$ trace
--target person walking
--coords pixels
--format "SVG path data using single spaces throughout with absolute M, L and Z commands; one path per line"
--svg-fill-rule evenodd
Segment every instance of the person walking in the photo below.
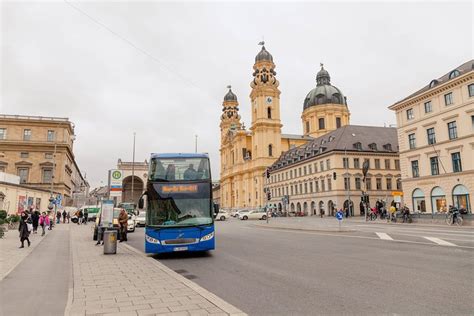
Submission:
M 67 214 L 66 210 L 63 210 L 62 215 L 63 219 L 63 223 L 66 223 L 66 218 Z
M 78 225 L 81 225 L 82 223 L 83 218 L 83 214 L 82 210 L 79 210 L 78 213 Z
M 86 207 L 84 210 L 84 224 L 88 225 L 87 224 L 88 220 L 88 210 Z
M 57 211 L 56 214 L 56 223 L 59 224 L 61 220 L 61 211 Z
M 70 222 L 70 214 L 68 211 L 66 215 L 67 221 L 68 225 Z
M 127 233 L 128 219 L 128 215 L 124 208 L 120 212 L 118 219 L 119 223 L 120 231 L 120 242 L 127 241 Z
M 50 223 L 49 217 L 47 216 L 46 212 L 43 212 L 40 217 L 39 220 L 39 224 L 42 228 L 42 235 L 40 236 L 44 236 L 45 234 L 45 228 L 48 227 L 49 227 Z
M 49 223 L 48 230 L 52 230 L 53 226 L 54 219 L 54 215 L 52 211 L 49 211 L 48 213 L 48 217 Z
M 33 227 L 33 234 L 37 234 L 38 225 L 39 221 L 40 214 L 39 211 L 35 210 L 31 216 L 32 223 Z
M 21 213 L 19 228 L 18 227 L 19 232 L 19 236 L 21 244 L 22 245 L 18 248 L 24 248 L 24 241 L 26 240 L 28 244 L 28 248 L 31 244 L 31 243 L 29 239 L 30 230 L 29 229 L 27 221 L 29 220 L 28 215 L 24 212 Z

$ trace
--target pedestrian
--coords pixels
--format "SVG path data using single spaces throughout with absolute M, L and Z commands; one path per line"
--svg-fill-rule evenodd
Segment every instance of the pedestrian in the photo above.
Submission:
M 38 225 L 39 221 L 40 214 L 39 211 L 35 210 L 31 216 L 33 228 L 33 234 L 37 234 Z
M 52 230 L 54 221 L 54 215 L 52 211 L 49 211 L 48 213 L 49 225 L 48 230 Z
M 44 236 L 45 234 L 45 228 L 49 226 L 50 225 L 50 221 L 49 216 L 47 216 L 46 212 L 42 212 L 42 213 L 39 219 L 39 224 L 42 228 L 42 235 L 40 236 Z
M 63 223 L 67 223 L 66 222 L 67 213 L 66 210 L 63 210 L 62 215 L 63 219 Z
M 84 224 L 87 224 L 88 220 L 88 210 L 86 207 L 84 210 Z
M 78 225 L 81 225 L 82 223 L 83 218 L 83 214 L 82 210 L 79 210 L 78 213 Z
M 128 215 L 126 211 L 122 208 L 121 210 L 118 218 L 120 230 L 120 242 L 127 241 L 127 233 L 128 219 Z
M 70 214 L 68 211 L 66 216 L 67 218 L 67 222 L 69 225 L 70 221 Z
M 59 224 L 61 219 L 61 211 L 57 211 L 56 214 L 56 223 Z
M 22 245 L 18 248 L 24 248 L 24 241 L 26 240 L 28 243 L 28 248 L 31 244 L 31 243 L 29 239 L 30 230 L 28 226 L 29 226 L 27 222 L 29 218 L 27 214 L 24 212 L 21 213 L 19 228 L 18 227 L 19 232 L 19 236 L 21 244 Z

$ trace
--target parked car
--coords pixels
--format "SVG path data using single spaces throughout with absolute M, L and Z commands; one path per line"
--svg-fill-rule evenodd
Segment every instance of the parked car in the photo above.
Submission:
M 239 215 L 239 219 L 244 220 L 252 219 L 265 220 L 267 219 L 267 216 L 265 212 L 254 210 L 253 210 L 243 213 L 242 213 Z
M 216 220 L 225 221 L 228 217 L 229 219 L 230 215 L 227 211 L 223 210 L 219 210 L 219 212 L 216 217 Z
M 143 210 L 142 209 L 136 217 L 136 227 L 145 226 L 146 224 L 146 211 Z
M 238 210 L 240 211 L 236 211 L 234 215 L 235 218 L 240 218 L 240 216 L 241 214 L 249 212 L 249 210 Z
M 136 222 L 136 215 L 132 214 L 128 214 L 128 220 L 127 231 L 130 232 L 135 232 Z

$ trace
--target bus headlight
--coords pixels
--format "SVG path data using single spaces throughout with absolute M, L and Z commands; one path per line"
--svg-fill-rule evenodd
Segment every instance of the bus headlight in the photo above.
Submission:
M 211 233 L 204 236 L 200 239 L 201 242 L 211 240 L 214 236 L 214 232 Z
M 147 235 L 145 235 L 145 238 L 147 242 L 155 244 L 160 244 L 160 241 L 159 240 L 154 238 Z

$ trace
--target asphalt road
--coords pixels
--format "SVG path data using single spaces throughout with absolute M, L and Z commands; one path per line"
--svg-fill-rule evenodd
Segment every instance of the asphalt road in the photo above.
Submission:
M 172 269 L 182 274 L 250 315 L 304 315 L 327 314 L 472 314 L 474 310 L 474 246 L 472 231 L 451 232 L 445 229 L 425 227 L 396 227 L 359 225 L 358 231 L 349 233 L 331 233 L 261 228 L 253 225 L 257 222 L 230 220 L 216 223 L 216 250 L 207 255 L 179 254 L 156 258 Z M 143 251 L 143 227 L 129 235 L 129 244 Z M 432 235 L 436 238 L 450 238 L 451 242 L 462 243 L 461 247 L 440 245 L 425 238 Z M 375 231 L 385 233 L 394 240 L 384 240 Z

